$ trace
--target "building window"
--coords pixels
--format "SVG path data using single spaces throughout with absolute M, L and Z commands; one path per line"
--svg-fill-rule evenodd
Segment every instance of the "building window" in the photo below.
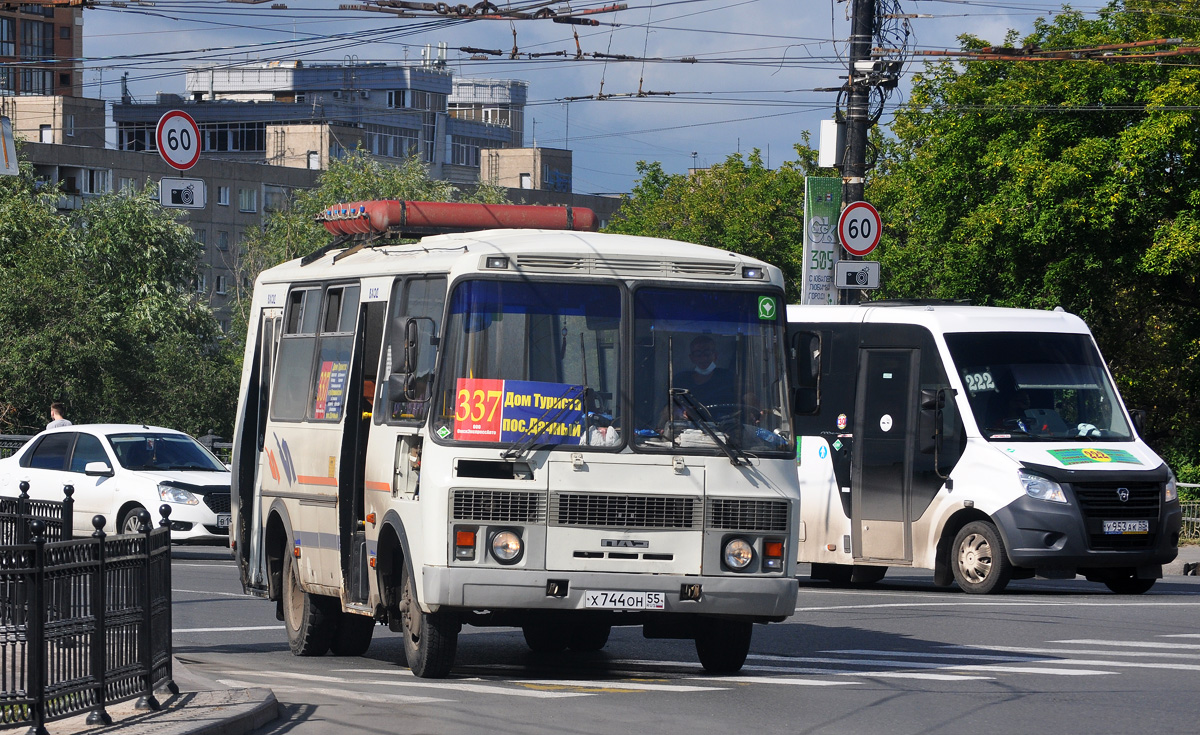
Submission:
M 64 116 L 64 132 L 67 137 L 75 137 L 75 117 L 72 113 Z
M 396 90 L 387 92 L 387 107 L 395 109 L 398 108 L 404 108 L 408 106 L 406 103 L 407 96 L 406 94 L 407 90 Z
M 226 295 L 226 276 L 222 275 L 217 275 L 215 279 L 216 284 L 215 289 L 215 293 L 219 295 Z
M 111 171 L 106 169 L 84 169 L 82 172 L 82 193 L 87 194 L 102 194 L 111 192 Z
M 229 247 L 229 233 L 226 231 L 216 231 L 216 246 L 219 251 L 227 251 Z
M 132 177 L 119 177 L 118 182 L 118 191 L 123 192 L 132 192 L 136 190 L 135 181 Z
M 310 170 L 320 170 L 321 167 L 320 162 L 320 156 L 318 152 L 314 151 L 309 151 L 307 154 L 307 168 Z
M 153 125 L 142 123 L 120 123 L 118 127 L 118 149 L 123 150 L 138 151 L 157 150 Z
M 68 73 L 59 73 L 59 86 L 71 86 L 71 75 Z
M 246 123 L 201 123 L 200 128 L 204 151 L 223 152 L 245 152 L 266 153 L 265 137 L 266 122 L 248 122 Z
M 15 18 L 0 18 L 0 56 L 7 56 L 11 57 L 16 55 L 15 37 Z
M 207 250 L 207 230 L 203 228 L 194 230 L 195 241 L 201 246 L 202 251 Z
M 51 125 L 44 124 L 39 126 L 39 142 L 44 143 L 53 143 L 53 133 Z
M 257 189 L 239 189 L 239 211 L 244 212 L 257 212 Z
M 59 31 L 59 35 L 60 39 L 67 40 L 71 38 L 71 30 L 70 26 L 65 25 L 60 27 Z
M 202 293 L 207 292 L 207 273 L 203 272 L 196 275 L 196 288 L 197 292 Z
M 218 195 L 217 200 L 218 205 L 227 206 L 229 205 L 230 197 L 230 187 L 226 186 L 218 186 L 217 191 Z

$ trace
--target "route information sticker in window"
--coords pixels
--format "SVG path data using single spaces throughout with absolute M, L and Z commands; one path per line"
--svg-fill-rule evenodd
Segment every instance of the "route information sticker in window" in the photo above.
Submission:
M 348 370 L 348 362 L 332 361 L 324 361 L 320 370 L 314 413 L 314 420 L 340 420 L 344 401 Z
M 490 442 L 513 442 L 528 438 L 543 444 L 579 444 L 583 433 L 583 386 L 533 381 L 459 378 L 456 385 L 454 438 L 458 440 Z
M 1092 463 L 1108 463 L 1143 464 L 1127 450 L 1107 449 L 1103 450 L 1091 448 L 1082 449 L 1064 449 L 1048 450 L 1048 453 L 1055 457 L 1061 463 L 1067 466 Z

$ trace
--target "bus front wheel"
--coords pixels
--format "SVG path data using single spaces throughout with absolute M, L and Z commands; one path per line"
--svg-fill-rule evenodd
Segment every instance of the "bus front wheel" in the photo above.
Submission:
M 1001 593 L 1012 577 L 1012 567 L 1008 560 L 1003 542 L 995 525 L 987 521 L 974 521 L 965 525 L 957 534 L 953 543 L 951 564 L 955 580 L 965 592 L 975 594 L 986 594 Z
M 741 670 L 749 651 L 753 629 L 753 623 L 745 621 L 713 620 L 702 622 L 695 638 L 695 644 L 700 662 L 706 671 L 713 673 L 732 673 Z
M 459 622 L 444 613 L 424 613 L 419 606 L 411 573 L 406 564 L 402 571 L 400 610 L 405 654 L 409 666 L 415 676 L 422 678 L 445 678 L 451 670 L 456 653 Z

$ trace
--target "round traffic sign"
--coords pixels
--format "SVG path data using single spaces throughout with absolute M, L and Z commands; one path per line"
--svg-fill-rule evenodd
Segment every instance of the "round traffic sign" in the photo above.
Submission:
M 187 170 L 196 164 L 200 155 L 200 132 L 197 124 L 191 116 L 181 110 L 170 110 L 161 117 L 156 127 L 156 143 L 161 156 L 169 165 L 178 170 Z
M 878 244 L 881 232 L 881 219 L 877 210 L 870 204 L 864 201 L 850 203 L 839 216 L 838 229 L 839 238 L 844 248 L 852 255 L 861 257 L 871 252 Z

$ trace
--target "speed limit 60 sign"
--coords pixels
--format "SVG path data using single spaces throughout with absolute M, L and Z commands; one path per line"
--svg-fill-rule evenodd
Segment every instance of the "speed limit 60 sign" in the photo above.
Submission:
M 196 164 L 200 155 L 200 134 L 197 124 L 191 116 L 181 110 L 171 110 L 164 114 L 158 122 L 156 132 L 156 143 L 161 156 L 169 165 L 178 170 L 187 170 Z
M 881 231 L 881 219 L 877 210 L 870 204 L 864 201 L 850 203 L 842 212 L 838 224 L 838 234 L 843 247 L 852 255 L 861 257 L 867 255 L 878 245 Z

